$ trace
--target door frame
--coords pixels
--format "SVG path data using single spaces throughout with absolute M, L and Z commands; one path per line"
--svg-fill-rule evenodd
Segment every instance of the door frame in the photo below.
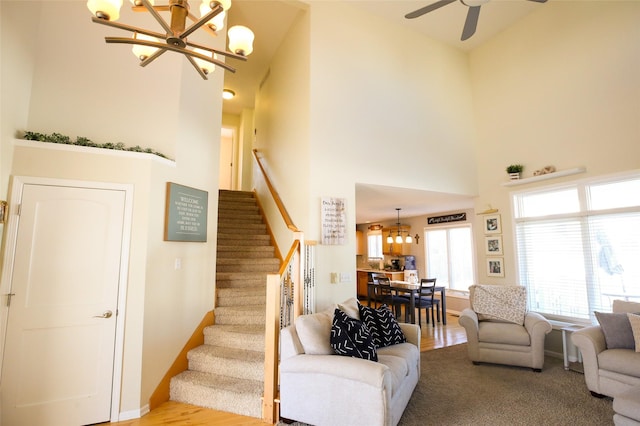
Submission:
M 17 212 L 22 201 L 23 189 L 25 185 L 60 186 L 90 189 L 113 190 L 124 191 L 125 195 L 119 278 L 114 357 L 114 365 L 112 377 L 111 408 L 111 421 L 118 421 L 119 417 L 122 380 L 124 340 L 124 331 L 130 250 L 133 210 L 133 203 L 134 185 L 128 184 L 73 180 L 24 176 L 11 176 L 8 209 L 8 218 L 3 231 L 4 254 L 2 260 L 2 273 L 0 277 L 0 373 L 3 367 L 6 331 L 9 310 L 6 301 L 6 295 L 10 293 L 13 276 L 13 269 L 19 221 L 19 216 Z M 0 390 L 2 385 L 0 380 Z

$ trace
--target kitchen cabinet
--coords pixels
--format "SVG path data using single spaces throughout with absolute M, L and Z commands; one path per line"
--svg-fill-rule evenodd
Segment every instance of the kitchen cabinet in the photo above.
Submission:
M 357 298 L 366 300 L 368 287 L 367 287 L 369 280 L 369 272 L 365 271 L 357 271 Z
M 366 251 L 365 248 L 363 231 L 357 230 L 356 233 L 356 255 L 364 255 Z
M 411 249 L 410 244 L 404 243 L 398 244 L 394 242 L 389 244 L 386 240 L 390 233 L 394 239 L 397 235 L 398 229 L 397 225 L 392 227 L 383 229 L 382 234 L 382 239 L 383 255 L 406 255 L 411 254 Z M 410 227 L 400 225 L 400 233 L 404 239 L 410 232 Z

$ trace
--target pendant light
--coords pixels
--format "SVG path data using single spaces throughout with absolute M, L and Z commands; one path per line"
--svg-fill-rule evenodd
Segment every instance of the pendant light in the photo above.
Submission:
M 388 244 L 396 243 L 399 244 L 405 243 L 409 244 L 413 242 L 413 238 L 408 233 L 404 240 L 402 236 L 399 215 L 401 208 L 396 208 L 397 212 L 397 223 L 396 221 L 397 229 L 397 233 L 394 240 L 391 230 L 386 240 Z

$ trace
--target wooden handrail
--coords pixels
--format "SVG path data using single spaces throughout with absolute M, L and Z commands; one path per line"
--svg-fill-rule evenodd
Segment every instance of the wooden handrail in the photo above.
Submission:
M 264 180 L 270 192 L 273 199 L 277 206 L 288 229 L 294 232 L 299 232 L 299 229 L 296 227 L 288 213 L 279 195 L 273 186 L 268 176 L 260 158 L 259 158 L 257 149 L 253 149 L 253 154 L 259 167 L 262 174 Z

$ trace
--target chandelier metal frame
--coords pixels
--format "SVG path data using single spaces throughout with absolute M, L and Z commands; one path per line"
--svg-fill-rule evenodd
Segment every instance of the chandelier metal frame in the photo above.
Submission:
M 109 20 L 109 16 L 98 14 L 92 18 L 92 22 L 131 32 L 135 34 L 142 34 L 159 39 L 164 39 L 166 43 L 156 42 L 137 38 L 119 37 L 105 37 L 105 43 L 142 45 L 159 49 L 147 57 L 141 58 L 140 66 L 145 67 L 167 51 L 184 54 L 203 79 L 207 80 L 207 73 L 196 63 L 195 58 L 217 65 L 235 74 L 236 69 L 213 57 L 214 53 L 235 59 L 247 61 L 246 57 L 242 51 L 234 53 L 187 41 L 187 37 L 200 28 L 217 37 L 217 33 L 206 25 L 210 20 L 223 11 L 222 5 L 216 1 L 212 1 L 212 10 L 199 19 L 189 12 L 188 0 L 170 0 L 168 5 L 153 5 L 147 0 L 137 0 L 132 10 L 136 12 L 149 12 L 166 32 L 165 34 Z M 212 52 L 212 57 L 207 56 L 186 48 L 186 46 Z M 158 13 L 167 11 L 171 13 L 171 20 L 170 24 Z M 186 24 L 187 18 L 195 23 L 187 27 Z

